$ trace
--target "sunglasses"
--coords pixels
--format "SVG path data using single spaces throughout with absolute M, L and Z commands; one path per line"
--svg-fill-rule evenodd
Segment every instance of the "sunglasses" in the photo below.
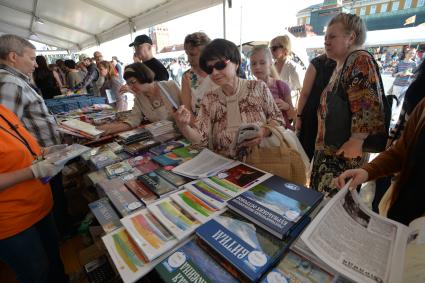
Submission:
M 215 64 L 211 65 L 207 65 L 206 68 L 207 68 L 206 72 L 208 75 L 212 74 L 214 69 L 215 69 L 219 71 L 223 70 L 227 65 L 230 61 L 231 60 L 219 60 L 221 61 L 217 61 Z
M 271 46 L 270 48 L 272 52 L 273 50 L 273 52 L 277 50 L 278 49 L 283 48 L 283 46 L 279 45 L 277 46 Z

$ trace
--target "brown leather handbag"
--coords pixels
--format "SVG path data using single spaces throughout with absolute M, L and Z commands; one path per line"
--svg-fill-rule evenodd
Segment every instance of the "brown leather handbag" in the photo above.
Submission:
M 296 149 L 291 148 L 290 144 L 286 141 L 282 133 L 276 128 L 270 125 L 263 125 L 263 127 L 268 128 L 274 136 L 275 135 L 278 139 L 281 145 L 270 147 L 263 147 L 257 146 L 253 148 L 251 152 L 246 158 L 244 162 L 255 167 L 283 178 L 300 185 L 306 185 L 307 180 L 306 175 L 306 169 L 304 163 L 299 153 Z

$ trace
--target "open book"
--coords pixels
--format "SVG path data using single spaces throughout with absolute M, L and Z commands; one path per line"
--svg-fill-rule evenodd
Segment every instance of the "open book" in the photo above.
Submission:
M 340 273 L 357 282 L 387 282 L 391 283 L 406 282 L 425 282 L 425 217 L 419 218 L 410 223 L 408 227 L 402 224 L 383 217 L 373 212 L 359 201 L 357 192 L 348 190 L 349 182 L 338 194 L 334 196 L 310 224 L 301 236 L 306 245 L 322 260 Z

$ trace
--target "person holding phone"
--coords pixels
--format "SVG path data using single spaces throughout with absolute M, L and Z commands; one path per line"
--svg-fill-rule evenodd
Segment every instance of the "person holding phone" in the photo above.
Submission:
M 180 89 L 174 81 L 154 81 L 155 73 L 143 63 L 137 62 L 127 66 L 124 71 L 124 78 L 126 81 L 126 87 L 122 87 L 121 91 L 127 92 L 129 88 L 135 95 L 134 106 L 130 115 L 125 121 L 102 125 L 96 128 L 105 131 L 104 135 L 125 131 L 139 126 L 145 118 L 150 122 L 154 122 L 162 120 L 173 120 L 172 112 L 180 105 Z
M 241 60 L 239 50 L 235 44 L 225 39 L 215 39 L 204 48 L 200 57 L 200 68 L 209 75 L 211 79 L 218 87 L 205 93 L 201 101 L 200 109 L 193 125 L 190 124 L 191 110 L 181 105 L 174 115 L 177 124 L 183 135 L 195 145 L 206 146 L 220 154 L 234 158 L 236 154 L 235 142 L 236 134 L 242 124 L 255 124 L 260 127 L 257 136 L 240 144 L 241 147 L 251 147 L 259 144 L 264 137 L 270 135 L 269 131 L 261 126 L 265 124 L 284 125 L 283 117 L 267 86 L 263 81 L 245 80 L 238 77 Z

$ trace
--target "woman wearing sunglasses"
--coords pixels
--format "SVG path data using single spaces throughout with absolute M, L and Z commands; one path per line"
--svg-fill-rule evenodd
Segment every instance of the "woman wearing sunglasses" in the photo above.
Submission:
M 237 76 L 241 61 L 239 50 L 235 44 L 224 39 L 216 39 L 205 47 L 200 57 L 200 66 L 202 70 L 209 74 L 211 79 L 219 87 L 204 94 L 197 117 L 193 126 L 189 125 L 191 112 L 186 107 L 182 106 L 175 112 L 174 116 L 178 126 L 186 138 L 196 145 L 206 146 L 220 154 L 231 157 L 235 157 L 235 146 L 234 139 L 241 124 L 256 124 L 260 126 L 266 123 L 277 125 L 284 125 L 283 117 L 274 100 L 266 84 L 261 81 L 251 81 L 242 79 Z M 261 128 L 256 137 L 240 145 L 244 147 L 249 147 L 259 144 L 264 136 L 269 134 L 265 128 Z
M 173 106 L 170 100 L 173 100 L 178 106 L 180 103 L 180 90 L 174 81 L 154 81 L 155 73 L 143 63 L 137 62 L 127 66 L 124 71 L 124 78 L 126 81 L 126 87 L 121 87 L 121 92 L 125 92 L 129 89 L 135 94 L 134 105 L 130 115 L 122 122 L 116 122 L 111 124 L 107 124 L 96 127 L 104 131 L 104 135 L 130 130 L 139 126 L 144 119 L 153 122 L 164 120 L 172 120 Z M 168 96 L 170 99 L 165 98 Z
M 302 87 L 302 83 L 304 79 L 304 71 L 301 66 L 291 59 L 292 51 L 291 42 L 289 36 L 286 35 L 282 36 L 278 36 L 272 39 L 270 43 L 270 50 L 275 60 L 275 64 L 274 65 L 281 79 L 289 85 L 294 103 L 297 102 L 298 95 Z

